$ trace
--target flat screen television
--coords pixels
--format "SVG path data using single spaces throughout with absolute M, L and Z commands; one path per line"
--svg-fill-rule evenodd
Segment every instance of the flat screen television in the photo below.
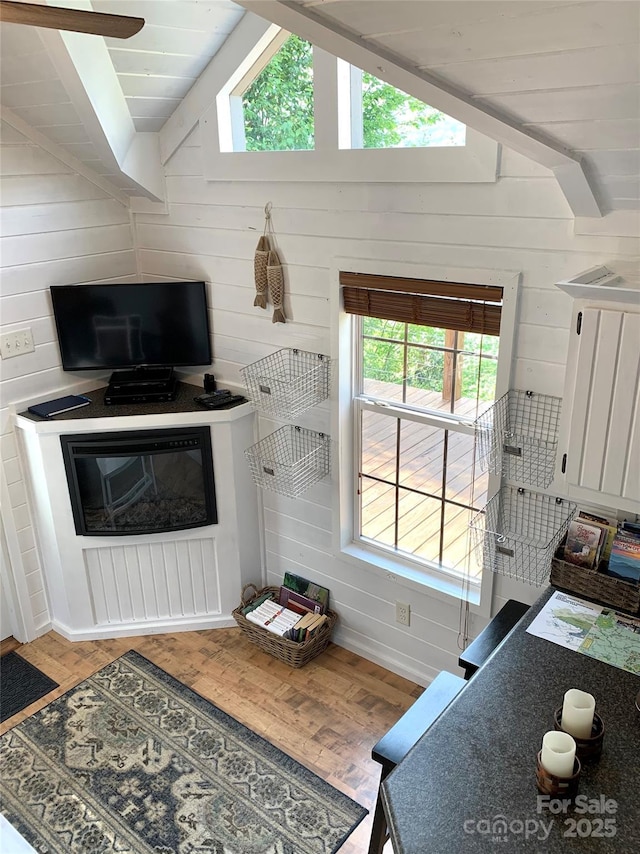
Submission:
M 205 282 L 173 282 L 99 284 L 56 286 L 50 288 L 63 369 L 67 371 L 134 369 L 136 373 L 153 368 L 173 368 L 179 366 L 208 366 L 212 358 Z

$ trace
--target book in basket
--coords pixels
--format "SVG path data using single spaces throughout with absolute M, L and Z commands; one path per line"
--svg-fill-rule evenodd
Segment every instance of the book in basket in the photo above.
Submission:
M 317 614 L 324 613 L 326 609 L 321 603 L 316 600 L 295 592 L 284 585 L 280 587 L 279 600 L 280 604 L 300 614 L 306 614 L 310 612 Z
M 285 572 L 282 586 L 321 605 L 321 613 L 325 613 L 329 604 L 329 590 L 307 579 L 290 572 Z
M 563 552 L 563 557 L 565 561 L 591 570 L 596 566 L 600 551 L 601 542 L 605 534 L 602 528 L 578 518 L 570 523 Z
M 305 626 L 299 631 L 291 629 L 282 635 L 278 635 L 263 625 L 259 625 L 255 616 L 253 620 L 249 618 L 258 608 L 251 610 L 251 606 L 258 600 L 263 604 L 269 602 L 278 609 L 283 607 L 276 601 L 281 588 L 272 586 L 260 589 L 254 584 L 248 584 L 243 587 L 240 605 L 232 611 L 232 616 L 249 641 L 255 644 L 264 651 L 295 668 L 302 667 L 326 649 L 330 642 L 332 630 L 338 619 L 338 614 L 327 609 L 326 615 L 317 615 L 310 611 L 305 615 L 296 614 L 296 622 L 305 619 L 315 621 L 310 625 L 305 622 Z
M 599 528 L 603 531 L 601 538 L 598 555 L 594 567 L 596 570 L 601 562 L 608 563 L 611 553 L 612 546 L 614 538 L 618 530 L 617 524 L 604 517 L 587 512 L 581 510 L 577 519 Z
M 608 575 L 640 585 L 640 536 L 629 530 L 622 528 L 614 539 L 609 563 L 606 571 Z
M 276 635 L 283 636 L 300 620 L 300 614 L 296 612 L 292 611 L 268 598 L 257 607 L 246 614 L 246 619 L 257 625 L 262 627 Z

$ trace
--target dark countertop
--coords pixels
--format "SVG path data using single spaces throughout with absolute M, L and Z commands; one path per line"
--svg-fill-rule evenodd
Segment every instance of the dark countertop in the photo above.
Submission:
M 175 400 L 171 401 L 107 405 L 103 402 L 106 385 L 84 393 L 92 401 L 89 405 L 45 419 L 26 411 L 20 412 L 20 416 L 36 422 L 47 422 L 71 420 L 111 417 L 117 417 L 194 412 L 211 414 L 229 412 L 227 409 L 209 410 L 194 401 L 194 397 L 204 393 L 203 387 L 179 381 L 177 385 L 177 392 Z
M 531 635 L 524 631 L 554 590 L 549 588 L 514 630 L 383 784 L 383 798 L 395 854 L 463 854 L 469 852 L 601 852 L 628 854 L 640 851 L 640 714 L 635 707 L 635 698 L 640 688 L 640 677 Z M 617 802 L 616 813 L 578 812 L 570 806 L 566 814 L 552 814 L 547 810 L 537 813 L 536 758 L 545 732 L 553 728 L 553 710 L 562 705 L 564 692 L 573 686 L 595 695 L 597 711 L 605 723 L 604 750 L 598 763 L 583 767 L 578 793 L 591 801 L 602 795 Z M 508 824 L 506 834 L 490 832 L 492 824 L 500 816 Z M 615 837 L 611 837 L 603 819 L 614 819 Z

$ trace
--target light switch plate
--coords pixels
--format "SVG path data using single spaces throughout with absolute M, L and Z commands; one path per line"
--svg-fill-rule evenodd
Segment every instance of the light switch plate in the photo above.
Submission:
M 0 335 L 0 356 L 4 359 L 12 358 L 21 355 L 34 352 L 35 349 L 32 332 L 30 328 L 20 330 L 6 333 Z

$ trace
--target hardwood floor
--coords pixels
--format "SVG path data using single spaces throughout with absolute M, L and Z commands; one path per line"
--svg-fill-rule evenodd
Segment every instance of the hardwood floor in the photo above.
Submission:
M 12 637 L 14 636 L 10 636 L 0 642 L 0 657 L 6 654 L 19 648 L 22 645 Z
M 371 747 L 394 724 L 422 692 L 423 688 L 334 644 L 303 668 L 293 669 L 252 645 L 238 628 L 71 643 L 53 631 L 19 648 L 20 654 L 58 682 L 61 687 L 0 725 L 1 734 L 128 650 L 134 649 L 176 677 L 371 811 L 341 849 L 341 854 L 366 854 L 381 767 L 371 759 Z

